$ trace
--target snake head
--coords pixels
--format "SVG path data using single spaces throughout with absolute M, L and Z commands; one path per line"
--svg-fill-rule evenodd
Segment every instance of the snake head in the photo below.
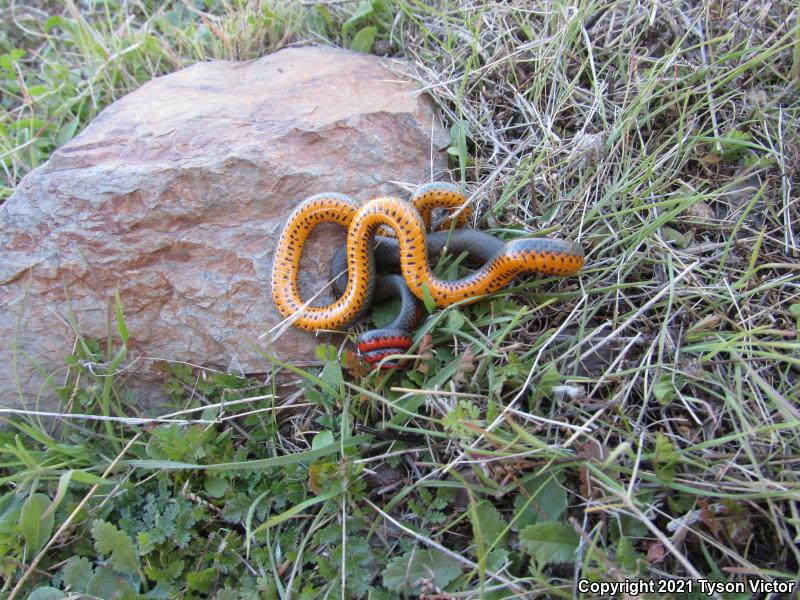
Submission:
M 411 347 L 413 341 L 409 333 L 403 330 L 383 328 L 368 331 L 358 337 L 356 341 L 357 347 L 361 353 L 364 361 L 373 368 L 377 368 L 381 360 L 390 355 L 403 354 Z M 380 367 L 385 370 L 402 368 L 402 363 L 395 361 L 385 361 Z
M 568 275 L 578 272 L 584 264 L 584 250 L 581 245 L 565 241 L 546 238 L 522 238 L 507 242 L 503 253 L 514 269 L 519 271 L 544 273 L 554 275 Z

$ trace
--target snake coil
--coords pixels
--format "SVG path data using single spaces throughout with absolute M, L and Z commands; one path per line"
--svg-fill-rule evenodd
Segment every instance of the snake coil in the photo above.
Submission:
M 350 198 L 341 194 L 327 193 L 310 196 L 292 211 L 279 237 L 272 268 L 271 281 L 273 302 L 284 318 L 293 318 L 295 327 L 308 331 L 343 328 L 364 314 L 372 302 L 394 296 L 401 299 L 401 314 L 387 327 L 366 332 L 358 338 L 357 343 L 367 362 L 374 365 L 386 356 L 405 352 L 412 345 L 411 330 L 419 317 L 419 302 L 426 290 L 440 308 L 462 301 L 469 302 L 500 289 L 520 273 L 535 272 L 556 275 L 568 275 L 578 272 L 584 263 L 584 250 L 579 244 L 545 238 L 521 238 L 505 242 L 481 231 L 462 229 L 429 233 L 434 209 L 456 210 L 467 201 L 456 185 L 435 181 L 420 187 L 408 202 L 392 197 L 376 198 L 358 208 Z M 334 222 L 348 228 L 347 244 L 334 257 L 331 268 L 337 300 L 324 307 L 306 306 L 299 293 L 298 275 L 303 247 L 311 231 L 322 222 Z M 465 253 L 484 264 L 471 274 L 453 281 L 442 280 L 432 273 L 428 259 L 446 248 L 453 253 Z M 378 266 L 400 268 L 402 276 L 376 276 Z M 470 214 L 467 206 L 455 219 L 455 227 L 463 227 Z M 395 237 L 375 236 L 386 230 L 393 232 Z M 441 229 L 450 229 L 450 220 L 445 220 Z M 397 364 L 383 363 L 390 368 Z

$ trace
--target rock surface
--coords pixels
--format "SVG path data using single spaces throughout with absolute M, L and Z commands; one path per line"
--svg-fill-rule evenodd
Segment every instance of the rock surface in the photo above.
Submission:
M 250 373 L 270 371 L 271 366 L 247 345 L 282 320 L 272 304 L 268 285 L 275 240 L 291 207 L 308 196 L 323 191 L 340 191 L 362 201 L 383 193 L 404 194 L 393 182 L 422 183 L 440 175 L 446 163 L 441 151 L 448 137 L 435 121 L 431 103 L 378 57 L 319 47 L 282 50 L 254 62 L 204 62 L 150 82 L 110 106 L 77 137 L 54 153 L 46 164 L 28 175 L 0 211 L 0 365 L 0 405 L 34 407 L 40 400 L 52 407 L 53 394 L 40 371 L 51 374 L 53 385 L 63 385 L 65 356 L 72 352 L 76 333 L 69 324 L 70 309 L 83 336 L 105 340 L 115 292 L 118 288 L 131 337 L 124 375 L 137 382 L 158 381 L 157 358 Z M 321 228 L 305 255 L 304 293 L 311 295 L 325 282 L 329 256 L 345 235 L 333 225 Z M 313 359 L 318 338 L 289 328 L 271 347 L 276 356 L 293 361 Z

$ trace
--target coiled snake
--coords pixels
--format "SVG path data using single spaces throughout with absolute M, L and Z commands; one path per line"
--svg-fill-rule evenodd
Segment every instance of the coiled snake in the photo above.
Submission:
M 421 312 L 418 300 L 423 298 L 426 290 L 437 306 L 446 307 L 460 301 L 470 302 L 500 289 L 522 272 L 535 272 L 556 275 L 570 275 L 580 270 L 584 262 L 584 250 L 579 244 L 545 238 L 522 238 L 506 241 L 476 230 L 459 229 L 429 233 L 433 210 L 439 208 L 454 210 L 462 206 L 467 200 L 456 185 L 443 182 L 433 182 L 420 187 L 408 202 L 392 197 L 376 198 L 359 207 L 345 195 L 333 193 L 317 194 L 300 203 L 290 215 L 278 240 L 271 276 L 272 296 L 277 309 L 285 318 L 296 317 L 292 325 L 304 330 L 337 329 L 347 326 L 364 314 L 372 302 L 394 296 L 401 299 L 400 315 L 387 327 L 366 332 L 356 340 L 368 364 L 376 364 L 387 355 L 402 353 L 412 345 L 411 332 Z M 322 222 L 336 222 L 348 229 L 347 243 L 334 257 L 330 269 L 338 299 L 325 307 L 306 306 L 299 293 L 298 275 L 303 247 L 311 231 Z M 431 271 L 428 257 L 438 254 L 446 246 L 450 252 L 465 253 L 484 264 L 473 273 L 452 282 L 438 278 Z M 377 276 L 376 267 L 399 267 L 402 275 Z M 470 215 L 467 207 L 456 219 L 455 227 L 462 227 Z M 396 237 L 376 236 L 380 227 L 390 229 Z M 449 220 L 440 228 L 450 229 Z M 387 368 L 397 365 L 384 363 Z

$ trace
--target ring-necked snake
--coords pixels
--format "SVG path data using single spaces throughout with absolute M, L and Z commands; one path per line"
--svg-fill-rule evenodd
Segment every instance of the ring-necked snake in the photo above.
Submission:
M 343 194 L 328 193 L 315 195 L 300 203 L 290 215 L 278 241 L 271 275 L 272 295 L 276 307 L 285 318 L 294 317 L 293 325 L 307 331 L 342 328 L 363 315 L 372 302 L 394 296 L 401 299 L 401 315 L 385 328 L 369 331 L 358 338 L 357 343 L 367 362 L 375 364 L 387 355 L 401 353 L 411 346 L 411 330 L 419 317 L 420 305 L 415 299 L 423 299 L 426 289 L 438 307 L 445 307 L 463 300 L 468 302 L 500 289 L 521 272 L 536 272 L 557 275 L 568 275 L 577 272 L 584 263 L 584 251 L 579 244 L 544 238 L 523 238 L 505 241 L 479 231 L 462 229 L 428 233 L 434 208 L 457 209 L 467 200 L 456 185 L 435 181 L 420 187 L 408 202 L 392 197 L 376 198 L 359 207 Z M 298 275 L 303 247 L 310 232 L 322 222 L 334 222 L 348 228 L 347 245 L 334 256 L 331 269 L 338 300 L 324 307 L 306 306 L 299 293 Z M 432 273 L 428 259 L 446 247 L 450 252 L 465 253 L 484 264 L 472 274 L 453 281 L 442 280 Z M 376 265 L 399 267 L 403 275 L 376 276 Z M 470 213 L 465 208 L 456 219 L 456 227 L 463 226 Z M 377 231 L 389 228 L 397 237 L 376 236 Z M 441 228 L 450 228 L 447 220 Z

